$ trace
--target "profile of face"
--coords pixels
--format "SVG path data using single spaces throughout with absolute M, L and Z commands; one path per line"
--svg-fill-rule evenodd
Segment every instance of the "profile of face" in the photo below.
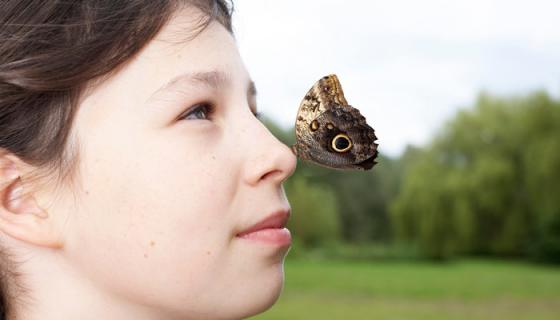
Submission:
M 181 39 L 183 30 L 193 23 L 193 11 L 186 10 L 176 14 L 154 39 L 128 64 L 89 90 L 82 100 L 74 121 L 71 137 L 79 142 L 79 188 L 55 194 L 41 194 L 40 203 L 48 203 L 48 213 L 58 215 L 62 246 L 57 254 L 65 267 L 57 271 L 70 275 L 92 292 L 99 292 L 115 306 L 119 305 L 123 314 L 132 312 L 159 315 L 159 319 L 232 319 L 245 317 L 267 310 L 278 298 L 284 285 L 283 261 L 291 245 L 244 238 L 237 235 L 272 214 L 290 210 L 282 184 L 295 170 L 296 160 L 289 148 L 277 140 L 255 116 L 255 91 L 232 36 L 222 25 L 215 21 L 194 38 Z

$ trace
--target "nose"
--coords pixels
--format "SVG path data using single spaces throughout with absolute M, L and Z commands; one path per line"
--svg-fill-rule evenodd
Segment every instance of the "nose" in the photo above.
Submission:
M 255 185 L 266 179 L 274 183 L 280 184 L 294 173 L 297 163 L 297 159 L 289 147 L 277 139 L 265 126 L 262 122 L 254 118 L 254 124 L 250 133 L 247 131 L 252 142 L 248 147 L 245 176 L 247 184 Z

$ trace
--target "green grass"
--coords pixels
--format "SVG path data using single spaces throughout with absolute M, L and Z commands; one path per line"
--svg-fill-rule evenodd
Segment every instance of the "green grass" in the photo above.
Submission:
M 427 263 L 311 261 L 288 259 L 285 266 L 286 280 L 283 292 L 277 303 L 268 311 L 252 319 L 264 320 L 285 319 L 431 319 L 512 319 L 560 319 L 560 268 L 547 267 L 515 262 L 491 261 L 466 261 L 438 264 Z

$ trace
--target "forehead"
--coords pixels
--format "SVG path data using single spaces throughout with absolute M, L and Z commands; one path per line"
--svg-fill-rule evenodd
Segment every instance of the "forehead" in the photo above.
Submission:
M 185 73 L 202 73 L 214 70 L 230 75 L 239 75 L 246 76 L 246 71 L 242 62 L 233 36 L 218 21 L 213 21 L 198 34 L 193 34 L 193 28 L 198 28 L 197 24 L 192 22 L 192 15 L 190 10 L 183 10 L 181 14 L 176 14 L 154 39 L 147 46 L 140 54 L 136 62 L 155 79 L 165 81 Z
M 192 38 L 192 30 L 194 17 L 191 10 L 184 9 L 174 15 L 169 22 L 158 34 L 140 53 L 115 74 L 92 87 L 84 97 L 82 107 L 88 109 L 87 105 L 114 105 L 136 107 L 145 103 L 153 93 L 170 82 L 184 74 L 206 74 L 210 72 L 216 72 L 227 75 L 233 84 L 246 86 L 250 81 L 249 76 L 239 54 L 234 38 L 219 22 L 213 21 L 203 30 Z

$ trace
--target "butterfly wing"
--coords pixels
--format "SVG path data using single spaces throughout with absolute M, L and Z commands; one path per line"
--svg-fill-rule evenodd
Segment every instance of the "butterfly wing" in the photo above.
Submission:
M 298 110 L 295 126 L 296 134 L 296 145 L 293 146 L 292 149 L 296 155 L 304 159 L 309 159 L 308 156 L 309 147 L 314 143 L 313 133 L 310 129 L 314 120 L 327 110 L 327 106 L 333 105 L 334 103 L 343 104 L 347 104 L 339 81 L 336 75 L 332 74 L 320 79 L 311 87 L 303 99 Z
M 296 120 L 296 143 L 292 148 L 295 154 L 303 160 L 308 160 L 323 166 L 336 169 L 359 169 L 366 170 L 371 169 L 376 162 L 374 160 L 378 154 L 375 134 L 373 129 L 366 122 L 365 118 L 360 114 L 359 110 L 348 105 L 339 82 L 335 75 L 329 75 L 319 80 L 308 92 L 301 103 Z
M 315 120 L 316 128 L 311 135 L 312 139 L 312 143 L 305 143 L 306 159 L 323 166 L 336 169 L 359 169 L 366 170 L 371 169 L 376 162 L 374 161 L 377 156 L 377 144 L 373 142 L 377 139 L 374 131 L 366 122 L 364 117 L 360 114 L 358 110 L 352 107 L 346 108 L 335 106 L 328 109 Z

